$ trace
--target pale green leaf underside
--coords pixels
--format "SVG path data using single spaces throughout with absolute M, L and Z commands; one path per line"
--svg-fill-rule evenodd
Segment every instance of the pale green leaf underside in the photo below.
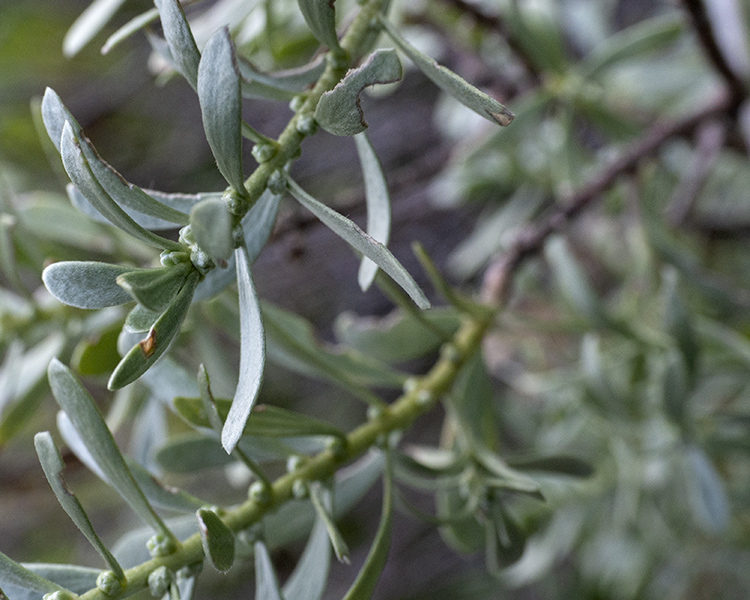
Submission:
M 157 531 L 169 534 L 161 519 L 154 511 L 137 485 L 92 397 L 70 370 L 57 359 L 53 359 L 48 368 L 48 374 L 51 390 L 56 400 L 74 426 L 89 453 L 110 484 L 142 519 Z
M 265 543 L 261 541 L 257 541 L 254 545 L 255 563 L 256 589 L 255 600 L 284 600 L 275 570 Z
M 335 522 L 332 512 L 333 500 L 331 491 L 324 488 L 320 482 L 311 482 L 309 485 L 309 492 L 311 501 L 319 518 L 324 522 L 331 545 L 338 560 L 346 564 L 350 563 L 350 552 L 347 544 L 343 536 Z
M 240 375 L 234 398 L 222 431 L 222 444 L 227 452 L 231 453 L 242 435 L 246 423 L 257 398 L 262 381 L 265 361 L 265 337 L 258 299 L 254 287 L 246 249 L 242 247 L 235 251 L 239 297 L 241 346 L 240 347 Z
M 63 39 L 63 53 L 68 57 L 74 56 L 94 37 L 98 34 L 120 7 L 124 4 L 125 0 L 95 0 L 83 11 L 70 28 Z
M 133 301 L 129 293 L 117 284 L 117 278 L 133 270 L 133 268 L 92 261 L 64 261 L 55 263 L 46 267 L 42 274 L 42 279 L 49 292 L 62 303 L 79 308 L 88 309 L 97 309 L 124 304 Z
M 515 115 L 499 102 L 470 84 L 454 72 L 439 64 L 432 58 L 422 53 L 403 38 L 393 25 L 386 19 L 381 17 L 380 22 L 397 47 L 431 80 L 444 91 L 481 116 L 502 126 L 508 126 L 515 116 Z
M 172 300 L 182 287 L 187 277 L 193 268 L 191 263 L 183 262 L 176 265 L 150 269 L 143 269 L 131 270 L 117 277 L 117 284 L 130 295 L 133 299 L 151 311 L 160 312 L 164 311 Z
M 364 178 L 366 205 L 367 203 L 367 232 L 372 238 L 386 246 L 389 240 L 391 225 L 391 211 L 390 198 L 385 178 L 379 161 L 365 133 L 364 132 L 353 136 L 356 146 Z M 359 269 L 358 280 L 361 289 L 365 291 L 370 287 L 377 273 L 378 266 L 368 258 L 364 257 Z
M 411 276 L 386 247 L 361 230 L 355 223 L 318 201 L 308 194 L 294 180 L 288 179 L 289 189 L 294 197 L 328 227 L 363 255 L 371 259 L 397 283 L 412 299 L 420 308 L 425 309 L 430 308 L 430 302 Z
M 242 79 L 242 95 L 251 98 L 276 99 L 291 99 L 294 95 L 303 92 L 310 85 L 316 82 L 325 70 L 326 64 L 325 58 L 323 54 L 308 64 L 298 68 L 268 73 L 261 70 L 240 56 L 237 63 Z
M 225 200 L 216 198 L 211 198 L 202 201 L 194 206 L 191 212 L 190 220 L 192 233 L 198 246 L 208 254 L 213 261 L 220 264 L 230 258 L 234 251 L 234 241 L 232 235 L 232 216 L 229 212 Z
M 360 95 L 366 87 L 378 84 L 393 83 L 400 80 L 403 75 L 401 63 L 395 50 L 391 49 L 382 49 L 373 52 L 359 68 L 350 70 L 342 80 L 331 90 L 323 94 L 316 108 L 315 119 L 326 131 L 338 136 L 350 136 L 363 132 L 368 126 L 360 102 Z
M 222 28 L 210 37 L 204 48 L 197 74 L 197 89 L 202 114 L 204 130 L 219 170 L 230 185 L 239 192 L 245 192 L 242 159 L 241 112 L 241 80 L 236 62 L 234 48 L 227 28 Z
M 120 581 L 124 580 L 124 572 L 114 557 L 103 543 L 94 529 L 87 514 L 77 497 L 67 488 L 64 477 L 64 464 L 58 450 L 53 441 L 49 432 L 41 432 L 36 435 L 34 439 L 36 451 L 46 477 L 61 506 L 78 528 L 106 562 L 111 570 Z
M 176 68 L 194 89 L 197 89 L 198 68 L 200 60 L 200 54 L 183 9 L 177 0 L 153 0 L 159 12 L 165 39 L 173 61 Z
M 306 546 L 293 572 L 283 587 L 283 596 L 285 600 L 320 600 L 325 590 L 330 567 L 331 549 L 325 522 L 318 514 Z
M 340 48 L 336 32 L 335 11 L 335 0 L 298 0 L 298 4 L 305 20 L 316 38 L 331 49 L 335 49 Z
M 222 573 L 230 570 L 234 561 L 235 549 L 235 542 L 234 535 L 217 514 L 207 509 L 199 509 L 196 513 L 202 542 L 205 553 L 215 568 Z
M 101 50 L 101 54 L 106 54 L 122 42 L 137 32 L 143 29 L 155 21 L 160 17 L 157 8 L 152 8 L 133 18 L 118 29 L 111 35 L 107 39 Z

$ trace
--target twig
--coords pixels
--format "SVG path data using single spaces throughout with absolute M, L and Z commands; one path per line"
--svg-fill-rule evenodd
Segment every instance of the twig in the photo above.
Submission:
M 645 158 L 651 155 L 672 137 L 689 133 L 708 119 L 732 109 L 734 98 L 729 94 L 723 94 L 698 111 L 675 121 L 655 124 L 639 139 L 634 142 L 617 158 L 604 168 L 585 187 L 564 196 L 560 203 L 560 207 L 539 222 L 531 223 L 524 227 L 500 256 L 486 269 L 481 294 L 483 302 L 490 304 L 502 303 L 508 293 L 513 273 L 525 259 L 539 251 L 548 237 L 561 229 L 575 216 L 610 188 L 620 176 L 631 171 Z
M 742 81 L 730 66 L 720 48 L 713 31 L 702 0 L 682 0 L 683 5 L 691 17 L 694 27 L 706 56 L 714 68 L 727 84 L 730 94 L 730 104 L 729 111 L 734 113 L 749 93 Z

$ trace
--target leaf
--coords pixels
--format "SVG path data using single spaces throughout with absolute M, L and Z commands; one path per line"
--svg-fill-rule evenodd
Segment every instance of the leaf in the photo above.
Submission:
M 323 421 L 292 411 L 269 405 L 255 405 L 245 425 L 243 435 L 263 437 L 283 437 L 322 436 L 345 437 L 343 432 Z M 192 424 L 201 427 L 211 427 L 210 419 L 206 412 L 201 398 L 176 397 L 174 401 L 174 407 L 182 417 Z M 232 403 L 229 399 L 216 398 L 215 403 L 220 419 L 225 419 Z
M 366 87 L 399 81 L 403 75 L 401 64 L 394 49 L 374 51 L 360 67 L 350 70 L 342 80 L 331 90 L 323 94 L 318 103 L 315 112 L 315 120 L 329 133 L 340 136 L 351 136 L 365 131 L 368 126 L 360 102 L 360 95 Z
M 386 453 L 386 464 L 383 481 L 384 485 L 383 494 L 383 501 L 380 521 L 373 544 L 366 558 L 363 566 L 354 582 L 345 595 L 344 600 L 362 600 L 371 598 L 386 563 L 390 547 L 391 530 L 393 510 L 393 476 L 391 458 Z
M 100 52 L 105 55 L 122 42 L 130 37 L 134 34 L 148 26 L 159 18 L 159 13 L 156 8 L 152 8 L 138 15 L 127 22 L 108 37 Z
M 239 296 L 241 348 L 240 349 L 240 375 L 234 398 L 222 431 L 222 444 L 227 453 L 231 453 L 241 436 L 260 389 L 263 376 L 265 357 L 265 334 L 257 296 L 253 283 L 246 249 L 242 247 L 235 251 Z
M 256 589 L 255 600 L 284 600 L 272 562 L 266 544 L 261 541 L 256 541 L 254 545 L 256 585 Z
M 181 251 L 185 248 L 180 244 L 159 236 L 146 230 L 136 223 L 110 196 L 95 177 L 85 156 L 69 122 L 65 122 L 63 129 L 60 148 L 64 167 L 74 184 L 94 207 L 113 224 L 127 233 L 149 245 L 162 249 L 167 248 Z
M 50 137 L 58 150 L 62 153 L 62 139 L 65 122 L 69 123 L 82 152 L 94 177 L 112 199 L 137 222 L 141 220 L 148 229 L 153 224 L 162 229 L 188 223 L 186 211 L 166 204 L 133 184 L 126 181 L 120 173 L 102 159 L 91 143 L 85 136 L 79 124 L 54 90 L 47 88 L 42 101 L 42 114 L 44 123 Z M 71 193 L 71 199 L 76 206 L 75 194 Z
M 497 455 L 483 447 L 477 446 L 473 448 L 473 456 L 486 473 L 482 480 L 490 487 L 510 490 L 526 494 L 541 500 L 544 500 L 538 484 L 535 480 L 511 467 Z
M 666 361 L 662 381 L 662 392 L 664 407 L 666 414 L 671 421 L 682 427 L 686 427 L 688 418 L 689 390 L 689 377 L 683 356 L 674 351 L 666 353 Z
M 227 455 L 218 442 L 202 435 L 187 434 L 171 439 L 156 452 L 156 460 L 160 466 L 168 472 L 175 473 L 190 473 L 204 469 L 224 466 L 235 460 Z
M 221 265 L 231 257 L 234 251 L 234 241 L 232 233 L 233 227 L 233 217 L 229 212 L 226 202 L 222 199 L 206 199 L 195 205 L 192 209 L 190 219 L 191 231 L 197 245 L 208 254 L 215 263 Z
M 364 177 L 365 195 L 367 206 L 367 232 L 372 238 L 386 246 L 389 242 L 391 223 L 391 212 L 390 199 L 385 178 L 379 161 L 365 133 L 361 133 L 354 136 L 356 146 Z M 358 275 L 359 286 L 364 292 L 368 289 L 374 280 L 377 270 L 377 265 L 368 258 L 363 258 Z
M 240 76 L 236 61 L 234 48 L 229 33 L 228 28 L 224 27 L 212 35 L 204 47 L 197 73 L 197 89 L 206 136 L 220 171 L 229 184 L 239 193 L 246 195 L 243 176 L 241 122 L 242 122 Z
M 340 48 L 336 31 L 335 8 L 335 0 L 298 0 L 298 4 L 305 20 L 318 41 L 327 46 L 332 50 L 336 50 Z
M 320 55 L 308 64 L 298 68 L 270 73 L 263 72 L 241 56 L 237 57 L 237 65 L 243 79 L 242 84 L 242 93 L 244 97 L 266 99 L 291 99 L 294 95 L 304 92 L 306 87 L 316 82 L 324 71 L 326 66 L 325 55 Z
M 124 304 L 132 301 L 131 296 L 117 284 L 117 278 L 135 269 L 134 268 L 98 262 L 74 261 L 63 261 L 52 264 L 45 268 L 42 274 L 42 280 L 49 291 L 56 299 L 65 304 L 79 308 L 88 309 L 97 309 Z
M 75 565 L 39 563 L 24 563 L 25 567 L 33 572 L 54 582 L 77 594 L 82 594 L 96 586 L 96 580 L 102 570 L 88 568 Z
M 117 351 L 117 341 L 122 324 L 116 321 L 105 328 L 94 331 L 78 343 L 74 349 L 70 364 L 77 373 L 84 376 L 97 376 L 109 373 L 115 368 L 120 359 L 120 355 Z
M 395 311 L 383 318 L 367 317 L 359 317 L 347 312 L 340 314 L 335 321 L 333 327 L 337 339 L 364 354 L 382 361 L 397 363 L 421 357 L 437 350 L 447 338 L 451 337 L 459 327 L 460 319 L 454 308 L 434 308 L 422 314 L 432 327 L 428 328 L 417 319 L 402 311 Z M 440 335 L 433 331 L 433 327 L 440 331 Z
M 679 292 L 678 286 L 679 282 L 677 270 L 668 267 L 663 274 L 663 282 L 665 301 L 664 321 L 666 329 L 676 342 L 685 364 L 689 381 L 695 379 L 700 353 L 700 346 L 697 340 L 692 319 L 684 300 Z
M 381 16 L 380 21 L 384 29 L 395 44 L 423 73 L 445 92 L 481 116 L 501 126 L 508 126 L 515 116 L 512 112 L 496 100 L 468 83 L 454 72 L 439 64 L 435 60 L 421 52 L 404 39 L 392 24 L 385 18 Z
M 90 40 L 98 34 L 126 0 L 95 0 L 83 11 L 70 28 L 63 39 L 63 54 L 69 58 L 75 56 Z
M 685 462 L 688 499 L 696 521 L 700 527 L 709 534 L 719 534 L 728 528 L 730 520 L 730 507 L 724 482 L 703 450 L 696 445 L 688 445 L 685 449 Z
M 326 490 L 320 482 L 310 482 L 308 487 L 311 501 L 316 511 L 318 518 L 323 520 L 332 547 L 339 562 L 349 564 L 350 560 L 350 552 L 348 546 L 336 524 L 332 512 L 333 500 L 330 490 Z
M 180 512 L 192 513 L 206 505 L 206 502 L 180 489 L 164 485 L 158 480 L 143 466 L 129 457 L 125 457 L 126 462 L 136 482 L 152 505 L 158 508 Z
M 152 366 L 165 352 L 174 338 L 179 332 L 182 323 L 187 314 L 200 277 L 198 271 L 193 271 L 188 277 L 180 291 L 171 304 L 154 324 L 149 332 L 148 336 L 132 347 L 128 353 L 124 356 L 111 376 L 108 383 L 108 388 L 112 390 L 119 389 L 136 380 Z
M 37 433 L 34 439 L 35 448 L 46 477 L 61 506 L 78 528 L 106 562 L 113 573 L 120 582 L 124 582 L 125 576 L 123 571 L 119 564 L 101 540 L 94 529 L 83 507 L 75 495 L 68 489 L 64 476 L 64 464 L 49 432 Z
M 490 518 L 487 525 L 486 538 L 486 557 L 489 573 L 498 574 L 505 568 L 518 561 L 523 555 L 526 544 L 526 538 L 525 534 L 512 517 L 505 511 L 499 498 L 492 498 L 489 507 Z
M 498 425 L 494 407 L 495 402 L 493 385 L 487 372 L 481 353 L 476 353 L 463 367 L 457 377 L 450 395 L 450 405 L 462 427 L 475 441 L 485 447 L 495 449 L 499 448 Z
M 313 528 L 305 548 L 293 572 L 283 587 L 283 600 L 321 600 L 328 579 L 331 557 L 331 546 L 329 541 L 328 532 L 325 521 L 317 514 Z
M 235 551 L 235 539 L 233 533 L 216 513 L 207 509 L 199 509 L 196 513 L 201 539 L 205 554 L 217 570 L 223 573 L 230 570 L 234 561 Z
M 356 250 L 372 260 L 409 294 L 413 301 L 422 309 L 430 308 L 430 302 L 413 279 L 387 248 L 362 231 L 356 224 L 318 201 L 308 194 L 293 180 L 289 179 L 289 189 L 294 197 L 328 227 Z
M 22 566 L 22 565 L 14 561 L 0 551 L 0 586 L 7 588 L 14 587 L 42 594 L 53 593 L 57 591 L 67 591 L 62 587 Z
M 523 471 L 539 471 L 563 475 L 580 478 L 586 478 L 592 476 L 595 471 L 591 464 L 581 459 L 571 456 L 560 455 L 556 456 L 534 457 L 516 457 L 507 459 L 507 463 L 511 468 Z
M 198 70 L 201 56 L 182 7 L 178 0 L 153 0 L 159 12 L 165 39 L 176 69 L 188 82 L 193 88 L 197 89 Z
M 474 512 L 477 499 L 473 497 L 466 497 L 461 494 L 458 486 L 444 486 L 438 489 L 435 499 L 438 518 L 442 521 L 450 524 L 440 527 L 439 531 L 442 538 L 448 546 L 462 553 L 467 554 L 475 552 L 482 548 L 485 532 L 475 516 Z
M 123 326 L 123 331 L 131 333 L 142 333 L 149 332 L 162 313 L 150 310 L 139 304 L 128 313 Z M 121 359 L 119 355 L 113 370 L 116 369 Z
M 192 264 L 186 261 L 176 265 L 152 269 L 131 269 L 117 277 L 116 283 L 130 295 L 132 299 L 151 311 L 158 312 L 164 311 L 182 287 L 193 268 Z
M 105 476 L 107 481 L 143 520 L 157 531 L 171 537 L 171 534 L 161 519 L 154 511 L 137 485 L 118 448 L 111 433 L 98 410 L 92 397 L 70 370 L 57 359 L 53 359 L 48 368 L 48 377 L 53 395 L 73 425 L 94 461 Z

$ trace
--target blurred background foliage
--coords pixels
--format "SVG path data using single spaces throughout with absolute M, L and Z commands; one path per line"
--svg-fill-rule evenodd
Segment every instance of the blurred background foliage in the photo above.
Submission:
M 406 464 L 399 474 L 404 501 L 451 520 L 439 528 L 406 510 L 398 516 L 392 552 L 377 599 L 738 599 L 750 596 L 750 319 L 750 239 L 750 104 L 733 89 L 731 100 L 648 150 L 595 195 L 597 201 L 516 270 L 507 307 L 484 344 L 482 363 L 473 364 L 442 411 L 428 416 L 407 439 L 413 459 L 434 445 L 460 459 L 472 437 L 534 475 L 547 502 L 512 493 L 502 504 L 529 537 L 516 562 L 486 564 L 486 540 L 475 519 L 459 519 L 462 486 L 474 485 L 472 466 L 460 465 L 460 485 L 451 487 L 457 473 L 433 469 L 429 485 Z M 365 99 L 371 135 L 393 189 L 395 252 L 414 273 L 407 244 L 418 238 L 456 286 L 475 293 L 485 268 L 511 247 L 530 224 L 563 209 L 624 151 L 673 120 L 698 113 L 727 89 L 729 83 L 707 56 L 689 14 L 695 3 L 654 0 L 430 0 L 393 3 L 408 39 L 511 107 L 518 117 L 508 129 L 493 128 L 412 73 L 385 97 Z M 115 338 L 124 316 L 118 309 L 93 315 L 61 307 L 39 290 L 41 267 L 52 259 L 103 259 L 147 263 L 153 255 L 131 241 L 81 217 L 68 203 L 59 169 L 46 157 L 28 106 L 48 85 L 56 89 L 105 157 L 132 182 L 167 191 L 198 192 L 223 188 L 202 132 L 198 104 L 183 80 L 169 81 L 142 35 L 133 36 L 104 56 L 98 51 L 108 34 L 151 6 L 144 0 L 129 0 L 102 34 L 70 60 L 62 57 L 63 36 L 87 1 L 4 1 L 0 8 L 0 246 L 3 288 L 0 297 L 0 535 L 3 551 L 25 561 L 89 561 L 92 553 L 78 541 L 72 557 L 65 540 L 78 539 L 74 527 L 61 518 L 32 452 L 31 433 L 55 423 L 44 375 L 50 357 L 65 355 L 92 386 L 102 387 L 116 357 Z M 322 228 L 285 206 L 272 241 L 255 269 L 260 296 L 309 320 L 327 350 L 346 348 L 420 372 L 436 355 L 435 331 L 417 326 L 375 291 L 362 296 L 354 285 L 356 265 Z M 266 29 L 254 14 L 234 13 L 243 3 L 224 0 L 196 13 L 196 36 L 203 39 L 230 14 L 244 50 L 264 69 L 303 64 L 318 46 L 290 3 L 263 3 Z M 220 358 L 237 352 L 237 312 L 230 293 L 192 312 L 177 359 L 192 371 L 205 361 L 219 396 L 231 395 L 237 364 Z M 320 416 L 346 430 L 361 421 L 364 411 L 339 387 L 302 377 L 311 373 L 281 349 L 267 375 L 262 400 Z M 323 133 L 307 142 L 295 175 L 344 212 L 362 217 L 360 185 L 351 147 Z M 162 381 L 103 397 L 110 422 L 131 452 L 153 462 L 148 430 L 154 421 L 177 432 L 181 425 L 146 408 Z M 705 0 L 720 50 L 739 82 L 750 82 L 750 4 L 740 0 Z M 106 487 L 93 481 L 69 454 L 72 485 L 112 540 L 131 525 Z M 371 498 L 341 525 L 352 546 L 372 536 L 379 499 Z M 593 467 L 593 476 L 575 479 L 534 470 L 541 456 L 573 457 Z M 254 100 L 248 107 L 264 132 L 275 136 L 291 114 L 283 105 Z M 239 597 L 242 572 L 202 584 L 198 597 Z M 229 470 L 199 488 L 218 491 L 216 503 L 238 496 Z M 341 566 L 334 568 L 328 598 L 340 598 L 350 574 Z M 456 315 L 440 308 L 430 320 L 450 331 Z M 275 555 L 282 573 L 292 567 L 298 548 Z M 184 473 L 167 474 L 176 483 L 198 490 Z M 419 486 L 439 489 L 435 505 Z

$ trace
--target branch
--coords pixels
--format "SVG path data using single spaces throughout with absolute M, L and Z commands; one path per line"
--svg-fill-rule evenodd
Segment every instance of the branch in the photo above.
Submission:
M 561 229 L 574 217 L 594 201 L 598 199 L 623 175 L 633 170 L 641 161 L 655 152 L 667 141 L 673 137 L 688 134 L 705 121 L 733 109 L 734 96 L 724 93 L 695 113 L 671 122 L 656 123 L 640 138 L 634 142 L 617 158 L 604 168 L 584 187 L 563 197 L 558 208 L 539 222 L 529 224 L 522 229 L 499 258 L 492 263 L 485 273 L 481 294 L 483 302 L 492 305 L 502 304 L 508 294 L 513 274 L 523 261 L 539 251 L 548 237 Z

